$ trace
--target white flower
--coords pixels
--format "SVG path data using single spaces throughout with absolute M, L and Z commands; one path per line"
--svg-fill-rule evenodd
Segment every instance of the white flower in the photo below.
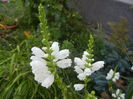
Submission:
M 88 76 L 90 76 L 92 73 L 91 69 L 87 68 L 84 70 L 84 73 Z
M 111 69 L 107 75 L 106 78 L 108 80 L 113 80 L 111 81 L 116 82 L 116 79 L 117 81 L 120 77 L 120 76 L 119 72 L 116 73 Z
M 74 58 L 74 62 L 76 66 L 74 68 L 75 70 L 74 71 L 79 74 L 78 75 L 77 78 L 78 76 L 79 80 L 84 80 L 86 76 L 89 76 L 94 72 L 102 68 L 103 66 L 104 68 L 104 61 L 99 61 L 92 64 L 87 62 L 87 60 L 92 61 L 94 61 L 94 59 L 88 59 L 87 54 L 89 57 L 90 54 L 86 51 L 84 51 L 84 52 L 81 59 L 77 57 Z
M 59 51 L 59 46 L 58 42 L 53 42 L 53 43 L 50 48 L 51 49 L 53 50 L 52 54 L 57 60 L 62 59 L 64 59 L 68 57 L 70 52 L 68 51 L 70 50 L 66 49 Z
M 111 69 L 107 75 L 106 78 L 108 80 L 113 80 L 111 81 L 116 82 L 116 79 L 117 81 L 120 77 L 120 73 L 118 72 L 116 73 Z
M 44 87 L 48 88 L 53 84 L 54 80 L 54 76 L 51 74 L 52 75 L 48 75 L 44 80 L 41 85 Z
M 116 82 L 116 79 L 114 78 L 111 79 L 113 80 L 111 81 Z
M 118 73 L 115 73 L 114 77 L 117 81 L 118 80 L 120 76 L 119 72 L 117 72 Z
M 38 57 L 46 57 L 48 55 L 44 53 L 41 49 L 37 47 L 34 47 L 31 49 L 32 53 L 33 54 Z
M 117 89 L 115 94 L 114 92 L 112 95 L 112 97 L 119 99 L 125 99 L 125 94 L 120 92 L 120 89 Z
M 57 66 L 61 68 L 66 68 L 70 67 L 72 63 L 71 59 L 64 59 L 62 60 L 61 60 L 57 62 Z
M 86 74 L 84 73 L 80 73 L 80 75 L 79 73 L 77 77 L 80 79 L 78 80 L 83 80 L 81 81 L 85 80 L 86 76 Z
M 44 62 L 37 60 L 35 60 L 30 63 L 30 64 L 32 68 L 32 71 L 35 77 L 34 78 L 37 82 L 42 84 L 42 83 L 46 82 L 47 79 L 46 78 L 50 76 L 48 75 L 52 75 L 50 71 L 48 71 L 48 66 L 47 68 L 45 60 Z M 51 82 L 51 83 L 47 85 L 48 86 L 52 84 L 54 82 Z M 47 88 L 48 87 L 46 87 L 46 88 Z
M 83 89 L 84 88 L 84 84 L 75 84 L 74 87 L 76 91 L 79 91 Z
M 117 97 L 118 96 L 120 92 L 120 89 L 117 89 L 116 92 Z
M 107 80 L 111 80 L 113 76 L 114 72 L 112 69 L 111 69 L 107 75 L 106 78 Z
M 74 60 L 75 64 L 81 68 L 84 68 L 84 62 L 79 58 L 75 57 Z
M 104 67 L 104 61 L 99 61 L 92 64 L 92 71 L 94 72 Z
M 133 70 L 133 65 L 131 68 L 132 72 Z
M 40 82 L 42 86 L 48 88 L 53 84 L 54 80 L 54 75 L 48 70 L 47 61 L 49 61 L 45 59 L 48 57 L 48 54 L 44 53 L 45 50 L 46 52 L 47 47 L 43 47 L 41 51 L 41 49 L 37 47 L 33 47 L 31 50 L 33 55 L 35 56 L 31 56 L 30 59 L 32 60 L 30 64 L 32 68 L 32 73 L 33 73 L 35 77 L 34 78 L 39 84 Z M 68 57 L 70 52 L 68 52 L 70 51 L 66 49 L 59 51 L 59 46 L 58 42 L 53 42 L 53 43 L 50 48 L 53 52 L 51 53 L 52 57 L 53 55 L 55 59 L 52 61 L 55 62 L 58 67 L 63 68 L 67 68 L 71 66 L 72 62 L 72 60 L 67 58 Z
M 84 72 L 83 71 L 83 70 L 78 66 L 73 67 L 75 68 L 75 72 L 79 74 Z
M 87 61 L 86 63 L 87 55 L 88 55 L 90 54 L 86 51 L 84 51 L 82 56 L 82 60 L 86 65 Z
M 32 69 L 38 69 L 39 67 L 43 68 L 41 67 L 46 67 L 46 63 L 47 65 L 46 61 L 42 62 L 43 61 L 33 60 L 35 61 L 31 61 L 30 66 L 31 64 Z
M 57 59 L 64 59 L 68 57 L 69 55 L 69 50 L 65 49 L 60 51 L 59 51 L 56 56 Z
M 122 94 L 120 95 L 121 99 L 125 99 L 125 94 Z
M 50 73 L 52 72 L 48 71 L 47 63 L 46 60 L 42 59 L 44 58 L 48 55 L 44 53 L 40 48 L 34 47 L 30 50 L 32 50 L 32 54 L 36 55 L 35 56 L 31 56 L 30 58 L 32 61 L 31 60 L 30 64 L 32 68 L 31 67 L 32 71 L 33 75 L 34 73 L 34 79 L 39 83 L 41 83 L 41 85 L 47 88 L 51 86 L 52 85 L 54 81 L 54 76 Z
M 55 56 L 59 51 L 59 46 L 58 42 L 53 42 L 52 46 L 51 44 L 51 49 L 53 50 L 52 55 Z
M 37 61 L 47 62 L 45 60 L 40 57 L 35 56 L 31 56 L 30 58 L 32 61 L 39 60 Z
M 35 73 L 37 71 L 43 70 L 44 73 L 44 71 L 47 72 L 48 70 L 48 69 L 45 62 L 40 61 L 36 60 L 38 61 L 32 61 L 30 64 L 32 68 L 32 72 Z
M 53 42 L 53 44 L 51 45 L 50 49 L 52 49 L 53 50 L 52 55 L 55 57 L 54 62 L 56 62 L 57 66 L 64 69 L 64 68 L 67 68 L 70 67 L 72 63 L 71 59 L 69 59 L 67 58 L 69 56 L 70 53 L 68 49 L 66 49 L 59 51 L 59 45 L 58 42 Z M 67 59 L 66 59 L 67 58 Z
M 49 76 L 50 73 L 48 72 L 42 72 L 38 73 L 34 73 L 34 78 L 36 82 L 37 80 L 37 82 L 42 84 L 45 80 L 46 77 Z

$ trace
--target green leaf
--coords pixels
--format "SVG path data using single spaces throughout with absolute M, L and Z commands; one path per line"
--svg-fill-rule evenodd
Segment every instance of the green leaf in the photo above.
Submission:
M 126 92 L 126 99 L 132 99 L 133 93 L 133 82 L 130 82 L 129 86 L 128 84 L 128 88 Z

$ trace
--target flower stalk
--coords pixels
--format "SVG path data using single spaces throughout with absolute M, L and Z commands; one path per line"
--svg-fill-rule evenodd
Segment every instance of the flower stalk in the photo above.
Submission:
M 62 68 L 62 69 L 70 67 L 72 62 L 71 63 L 71 59 L 66 58 L 69 56 L 69 51 L 70 50 L 66 49 L 59 51 L 59 49 L 58 42 L 49 42 L 50 34 L 48 30 L 46 15 L 44 9 L 44 8 L 40 3 L 38 10 L 39 8 L 40 29 L 43 37 L 42 42 L 45 47 L 44 47 L 41 49 L 37 47 L 33 47 L 32 50 L 32 54 L 36 56 L 31 56 L 31 58 L 32 62 L 30 64 L 32 68 L 32 72 L 33 72 L 35 76 L 35 80 L 39 82 L 44 87 L 49 88 L 54 82 L 57 84 L 58 88 L 60 88 L 62 93 L 63 99 L 68 99 L 67 96 L 67 88 L 61 77 L 59 76 L 57 68 Z M 57 95 L 55 95 L 55 99 L 57 98 Z
M 93 92 L 92 96 L 91 93 L 89 93 L 87 89 L 87 85 L 91 80 L 90 75 L 95 72 L 102 68 L 104 65 L 104 61 L 99 61 L 94 63 L 94 54 L 93 56 L 94 49 L 93 51 L 94 44 L 94 40 L 92 35 L 90 34 L 89 44 L 88 45 L 88 49 L 85 51 L 84 52 L 81 59 L 76 57 L 75 57 L 74 61 L 76 65 L 74 68 L 75 68 L 75 70 L 78 74 L 78 76 L 76 76 L 80 79 L 78 80 L 84 81 L 84 84 L 75 84 L 75 86 L 74 84 L 75 90 L 79 91 L 83 89 L 84 88 L 84 99 L 93 99 L 92 97 L 96 98 Z M 84 85 L 84 87 L 82 86 Z

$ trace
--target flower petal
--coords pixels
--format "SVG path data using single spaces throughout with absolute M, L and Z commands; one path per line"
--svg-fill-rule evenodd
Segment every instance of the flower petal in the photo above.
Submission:
M 38 57 L 45 57 L 45 54 L 40 48 L 36 47 L 32 47 L 31 51 L 33 52 L 31 53 Z
M 132 72 L 133 70 L 133 65 L 131 68 Z
M 104 61 L 99 61 L 92 64 L 92 71 L 94 72 L 104 67 Z
M 84 68 L 84 63 L 80 58 L 76 57 L 74 59 L 75 64 L 81 68 Z
M 113 75 L 112 75 L 108 73 L 106 77 L 106 80 L 111 80 L 111 79 Z
M 56 55 L 59 51 L 59 46 L 58 42 L 53 42 L 53 44 L 52 44 L 50 49 L 52 49 L 53 50 L 52 55 L 55 56 L 56 56 Z
M 31 67 L 37 67 L 41 66 L 42 67 L 47 65 L 45 64 L 47 64 L 45 60 L 42 62 L 43 61 L 34 60 L 36 61 L 31 61 L 30 64 Z
M 125 94 L 124 93 L 120 95 L 122 99 L 125 99 Z M 133 99 L 133 97 L 131 98 Z
M 86 75 L 85 73 L 80 73 L 77 77 L 80 78 L 78 79 L 83 81 L 84 79 L 85 81 Z
M 59 51 L 57 55 L 55 57 L 58 59 L 64 59 L 68 57 L 70 52 L 69 51 L 68 49 L 64 49 L 64 50 Z
M 39 83 L 42 83 L 49 74 L 49 73 L 42 72 L 41 74 L 41 72 L 39 73 L 35 74 L 37 73 L 33 74 L 35 75 L 34 79 Z
M 119 95 L 120 91 L 120 89 L 117 89 L 116 91 L 116 95 Z
M 92 73 L 91 69 L 87 68 L 84 70 L 84 73 L 88 76 L 90 76 Z
M 32 61 L 36 61 L 47 62 L 45 60 L 40 57 L 35 56 L 31 56 L 30 58 Z
M 49 88 L 54 82 L 54 77 L 51 73 L 51 75 L 48 75 L 42 83 L 41 85 L 44 87 Z
M 79 74 L 82 73 L 83 73 L 83 71 L 79 66 L 75 66 L 74 68 L 75 70 L 74 71 Z
M 87 55 L 88 55 L 90 54 L 86 51 L 85 50 L 82 56 L 82 60 L 86 63 Z
M 64 69 L 65 68 L 67 68 L 71 66 L 72 62 L 72 60 L 70 59 L 64 59 L 62 60 L 61 60 L 57 62 L 57 66 Z
M 111 96 L 115 98 L 117 96 L 115 94 L 111 94 L 113 95 Z
M 76 91 L 79 91 L 83 89 L 84 88 L 84 84 L 75 84 L 74 87 Z

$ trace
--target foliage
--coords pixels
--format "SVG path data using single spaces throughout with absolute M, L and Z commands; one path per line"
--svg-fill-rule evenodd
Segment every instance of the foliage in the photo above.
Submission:
M 54 86 L 47 90 L 34 81 L 34 78 L 29 65 L 29 59 L 31 55 L 30 50 L 32 46 L 36 46 L 41 47 L 42 45 L 41 41 L 42 37 L 40 32 L 40 28 L 38 27 L 39 21 L 38 17 L 39 15 L 38 10 L 38 6 L 41 2 L 45 8 L 45 13 L 44 14 L 47 19 L 47 24 L 49 28 L 48 30 L 51 36 L 49 39 L 53 41 L 58 41 L 63 44 L 61 44 L 61 49 L 70 49 L 71 53 L 70 57 L 73 59 L 75 56 L 80 57 L 83 51 L 87 49 L 87 46 L 89 37 L 90 27 L 88 30 L 87 23 L 83 22 L 81 16 L 67 5 L 69 1 L 67 0 L 10 0 L 10 3 L 0 3 L 0 24 L 9 25 L 18 24 L 16 25 L 20 26 L 15 29 L 7 31 L 0 29 L 0 37 L 1 37 L 1 31 L 4 33 L 9 33 L 7 37 L 1 38 L 0 39 L 0 99 L 28 99 L 26 98 L 34 99 L 52 99 L 56 96 L 62 99 L 61 91 L 55 83 Z M 133 43 L 126 38 L 127 31 L 124 27 L 128 24 L 125 19 L 118 23 L 111 23 L 111 26 L 115 33 L 111 35 L 108 41 L 103 38 L 99 38 L 99 36 L 94 38 L 94 59 L 97 61 L 104 60 L 106 64 L 104 68 L 91 75 L 91 80 L 86 89 L 91 93 L 87 96 L 92 98 L 95 94 L 92 90 L 95 90 L 97 96 L 101 97 L 100 96 L 102 92 L 106 92 L 109 96 L 110 94 L 108 88 L 108 84 L 106 79 L 106 75 L 108 71 L 116 66 L 118 67 L 117 69 L 121 74 L 123 76 L 131 76 L 131 67 L 133 60 L 133 46 L 132 48 Z M 84 92 L 74 92 L 71 87 L 73 84 L 78 82 L 76 75 L 73 71 L 73 67 L 68 70 L 59 71 L 59 75 L 62 77 L 66 84 L 70 84 L 70 86 L 67 86 L 68 90 L 70 91 L 69 96 L 78 95 L 78 98 L 82 99 Z M 132 82 L 130 83 L 124 79 L 120 78 L 123 82 L 129 85 L 126 92 L 128 94 L 126 95 L 127 99 L 130 99 L 132 95 Z M 42 27 L 43 29 L 47 29 L 47 27 Z M 99 29 L 97 32 L 101 32 Z M 25 36 L 29 34 L 31 36 Z M 125 89 L 127 85 L 124 85 Z M 91 30 L 95 32 L 92 28 Z M 115 84 L 118 85 L 118 82 Z
M 84 33 L 88 33 L 88 31 L 86 27 L 86 25 L 82 20 L 80 16 L 72 9 L 68 8 L 68 0 L 39 0 L 35 1 L 31 0 L 23 0 L 24 4 L 27 10 L 28 9 L 29 9 L 30 17 L 29 19 L 31 19 L 31 26 L 37 26 L 39 22 L 37 17 L 38 15 L 38 10 L 37 8 L 41 1 L 43 5 L 44 5 L 46 13 L 46 15 L 48 22 L 49 30 L 51 34 L 52 39 L 56 41 L 59 40 L 59 41 L 68 40 L 70 41 L 72 38 L 75 39 L 75 36 Z
M 126 99 L 132 99 L 133 95 L 133 78 L 132 80 L 129 84 L 126 92 Z
M 16 0 L 18 1 L 14 0 L 10 0 L 10 3 L 0 3 L 0 23 L 6 25 L 11 25 L 18 21 L 20 19 L 24 16 L 24 10 L 23 5 L 21 0 Z
M 110 23 L 112 22 L 109 23 L 109 24 L 114 32 L 110 35 L 108 39 L 121 51 L 121 54 L 123 54 L 128 57 L 129 57 L 127 52 L 130 50 L 128 50 L 128 46 L 127 46 L 129 41 L 128 34 L 128 30 L 126 29 L 128 25 L 128 22 L 125 18 L 121 17 L 121 21 L 117 23 L 115 22 Z
M 106 40 L 103 41 L 102 39 L 98 38 L 96 38 L 95 41 L 94 54 L 95 52 L 95 60 L 104 60 L 106 64 L 105 63 L 105 68 L 102 69 L 96 73 L 92 75 L 93 81 L 94 81 L 93 85 L 95 89 L 99 93 L 103 92 L 108 91 L 107 88 L 108 90 L 106 78 L 107 71 L 109 71 L 111 69 L 115 68 L 115 66 L 117 66 L 117 70 L 123 75 L 125 76 L 126 75 L 132 75 L 130 74 L 131 72 L 131 65 L 132 65 L 130 60 L 129 57 L 126 56 L 122 54 L 121 53 L 115 45 L 110 42 Z M 131 51 L 131 48 L 130 49 Z

